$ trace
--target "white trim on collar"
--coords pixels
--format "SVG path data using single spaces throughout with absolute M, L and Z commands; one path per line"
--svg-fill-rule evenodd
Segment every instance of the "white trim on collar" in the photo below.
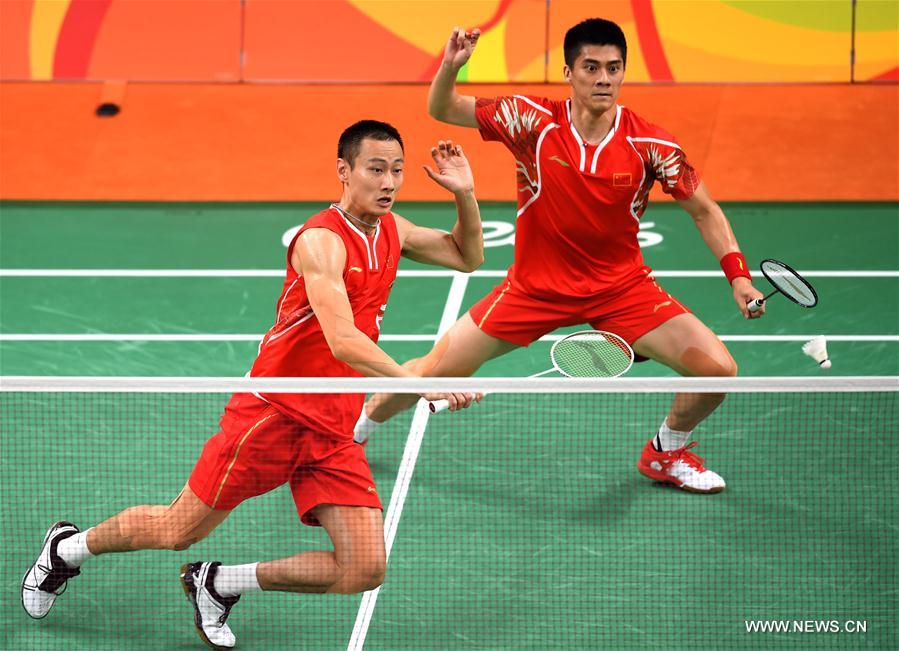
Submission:
M 612 128 L 600 144 L 598 145 L 593 157 L 590 170 L 591 174 L 595 174 L 597 166 L 599 154 L 611 140 L 617 132 L 619 127 L 621 116 L 621 107 L 619 104 L 616 108 L 616 117 Z
M 373 245 L 376 244 L 380 233 L 380 221 L 376 227 L 374 235 L 374 243 L 370 242 L 366 234 L 357 227 L 337 208 L 333 207 L 338 213 L 347 225 L 362 239 L 365 244 L 368 260 L 368 266 L 369 270 L 378 270 L 377 252 Z
M 590 173 L 595 175 L 598 162 L 598 157 L 600 153 L 611 140 L 617 132 L 619 128 L 622 111 L 622 105 L 616 105 L 616 114 L 613 126 L 605 137 L 597 146 L 591 164 Z M 571 119 L 571 99 L 566 99 L 566 110 L 570 131 L 577 142 L 580 150 L 580 154 L 579 171 L 586 172 L 585 166 L 586 162 L 586 145 L 583 139 L 578 132 Z

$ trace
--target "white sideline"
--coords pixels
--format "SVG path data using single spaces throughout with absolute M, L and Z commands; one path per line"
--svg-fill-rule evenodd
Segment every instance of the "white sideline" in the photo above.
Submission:
M 422 400 L 416 406 L 401 462 L 391 496 L 391 500 L 384 517 L 385 544 L 388 561 L 419 453 L 424 434 L 431 412 Z M 348 651 L 362 651 L 371 619 L 380 591 L 380 587 L 363 594 L 348 647 Z M 451 286 L 438 329 L 437 337 L 442 336 L 457 320 L 460 312 L 469 275 L 453 272 Z

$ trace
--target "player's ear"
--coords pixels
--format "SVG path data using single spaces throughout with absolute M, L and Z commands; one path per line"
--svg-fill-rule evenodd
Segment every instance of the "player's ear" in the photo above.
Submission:
M 566 83 L 571 83 L 571 70 L 567 64 L 563 66 L 563 75 L 565 79 Z
M 349 180 L 350 168 L 349 164 L 343 158 L 337 158 L 337 175 L 339 179 L 342 183 L 348 183 Z

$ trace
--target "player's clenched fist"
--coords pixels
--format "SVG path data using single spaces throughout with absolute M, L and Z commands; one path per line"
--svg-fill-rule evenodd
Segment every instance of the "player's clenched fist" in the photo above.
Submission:
M 438 392 L 426 393 L 420 394 L 424 399 L 432 403 L 436 403 L 445 400 L 448 404 L 449 411 L 454 411 L 470 407 L 474 403 L 479 403 L 483 397 L 483 393 L 474 393 L 448 392 L 444 393 Z
M 460 69 L 470 58 L 480 36 L 480 30 L 476 28 L 469 33 L 459 27 L 454 27 L 453 31 L 448 41 L 445 49 L 444 64 L 449 66 L 456 70 Z

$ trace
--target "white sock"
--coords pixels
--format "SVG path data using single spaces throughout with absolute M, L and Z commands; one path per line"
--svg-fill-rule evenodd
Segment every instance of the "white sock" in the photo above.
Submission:
M 354 441 L 360 444 L 364 443 L 381 423 L 373 420 L 368 417 L 364 407 L 354 428 Z
M 81 566 L 83 562 L 94 555 L 89 549 L 87 545 L 87 535 L 90 529 L 88 529 L 62 540 L 57 547 L 57 553 L 69 567 L 76 568 Z
M 256 574 L 258 563 L 230 566 L 218 566 L 214 581 L 214 587 L 216 592 L 223 597 L 232 597 L 247 592 L 261 590 Z
M 664 420 L 654 440 L 654 445 L 657 450 L 662 451 L 671 451 L 683 447 L 692 434 L 692 430 L 687 432 L 674 430 L 670 429 L 667 424 L 667 420 Z

